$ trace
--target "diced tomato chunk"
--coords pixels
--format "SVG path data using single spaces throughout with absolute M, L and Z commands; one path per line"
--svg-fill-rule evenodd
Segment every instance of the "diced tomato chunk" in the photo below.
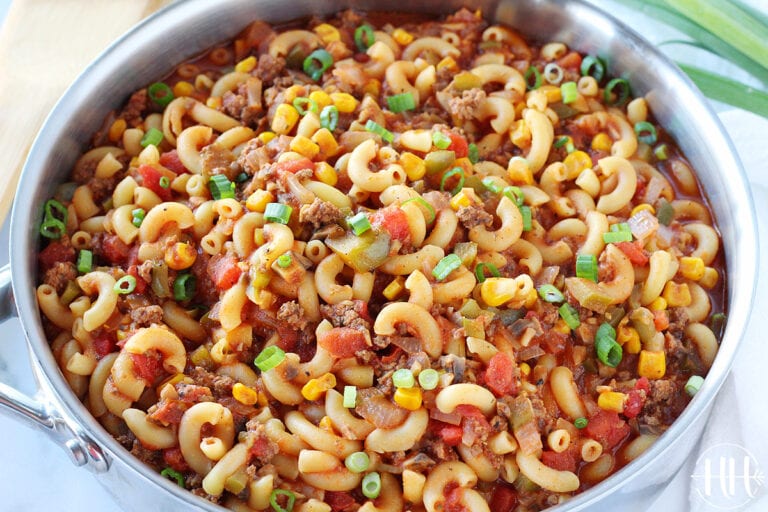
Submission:
M 572 51 L 557 60 L 557 64 L 564 69 L 575 70 L 579 70 L 581 66 L 582 60 L 581 56 L 578 52 Z
M 216 255 L 209 260 L 207 272 L 218 290 L 227 290 L 237 283 L 240 277 L 242 272 L 237 264 L 237 260 L 234 256 L 228 255 Z
M 641 412 L 645 401 L 645 393 L 639 390 L 632 390 L 627 393 L 628 397 L 624 405 L 624 409 L 623 414 L 628 418 L 634 418 Z
M 162 362 L 160 354 L 156 353 L 157 354 L 131 354 L 134 370 L 137 376 L 149 383 L 153 383 L 157 377 L 162 373 Z
M 116 346 L 115 340 L 110 333 L 103 331 L 97 335 L 92 335 L 92 346 L 99 360 L 115 350 Z
M 363 332 L 357 329 L 346 327 L 336 327 L 322 333 L 318 337 L 318 345 L 329 351 L 333 355 L 340 358 L 353 357 L 355 353 L 368 347 Z
M 517 390 L 517 384 L 513 370 L 515 366 L 511 358 L 506 354 L 502 352 L 497 352 L 490 360 L 485 375 L 485 382 L 489 389 L 495 394 L 500 397 L 506 395 L 515 393 Z
M 588 419 L 588 423 L 584 430 L 587 436 L 598 441 L 603 445 L 605 449 L 611 449 L 628 436 L 630 432 L 630 427 L 624 420 L 619 417 L 618 413 L 602 410 Z
M 437 427 L 436 430 L 437 435 L 441 438 L 446 445 L 451 446 L 458 446 L 461 442 L 463 431 L 461 427 L 457 425 L 444 424 L 440 424 L 441 426 Z
M 143 164 L 138 167 L 138 172 L 142 178 L 142 186 L 151 190 L 156 194 L 164 201 L 170 201 L 172 198 L 172 192 L 170 187 L 161 187 L 160 182 L 161 178 L 166 175 L 150 165 Z M 170 179 L 172 177 L 166 176 Z
M 443 508 L 444 512 L 469 512 L 463 503 L 463 488 L 459 487 L 454 481 L 445 486 L 444 491 L 445 500 Z
M 559 471 L 568 471 L 575 472 L 577 468 L 577 465 L 580 455 L 576 450 L 574 443 L 569 448 L 560 453 L 550 450 L 542 452 L 542 463 L 549 467 Z
M 100 251 L 110 264 L 122 264 L 127 260 L 130 252 L 130 247 L 123 242 L 117 235 L 105 235 L 102 242 Z
M 635 241 L 633 242 L 619 242 L 615 244 L 630 260 L 633 265 L 642 266 L 646 265 L 650 259 L 643 249 L 640 241 Z
M 510 512 L 517 506 L 518 500 L 516 491 L 509 486 L 502 484 L 498 484 L 494 489 L 489 504 L 489 508 L 494 512 Z
M 259 458 L 263 457 L 269 453 L 271 446 L 271 441 L 264 435 L 259 435 L 261 436 L 256 436 L 254 441 L 249 450 L 249 456 L 253 458 Z
M 376 228 L 384 230 L 389 233 L 390 237 L 394 240 L 405 242 L 410 239 L 410 231 L 407 216 L 402 210 L 395 206 L 391 206 L 377 210 L 371 218 L 371 224 Z
M 177 174 L 191 173 L 184 165 L 179 158 L 178 153 L 176 149 L 169 151 L 164 153 L 160 156 L 159 163 L 163 166 Z
M 662 331 L 666 330 L 669 326 L 669 317 L 667 311 L 663 310 L 653 310 L 654 321 L 654 325 L 657 331 Z
M 47 247 L 38 254 L 38 259 L 44 270 L 51 268 L 58 262 L 70 262 L 75 263 L 76 255 L 75 249 L 71 245 L 58 241 L 54 241 L 49 243 Z
M 275 172 L 286 172 L 295 173 L 301 170 L 306 169 L 314 169 L 314 163 L 308 158 L 301 158 L 294 160 L 288 160 L 276 163 L 272 166 Z
M 641 377 L 636 381 L 635 386 L 634 386 L 636 390 L 642 390 L 646 392 L 646 394 L 649 393 L 650 387 L 649 379 L 646 377 Z
M 458 134 L 451 132 L 445 132 L 451 138 L 451 144 L 446 148 L 450 151 L 454 151 L 456 159 L 463 158 L 468 156 L 468 144 L 465 138 Z
M 138 271 L 138 267 L 134 264 L 129 267 L 126 274 L 133 276 L 136 280 L 136 284 L 135 288 L 134 293 L 141 294 L 145 292 L 147 286 L 147 282 L 139 276 Z
M 358 505 L 357 503 L 350 493 L 337 491 L 325 491 L 324 500 L 327 505 L 331 507 L 332 511 L 339 512 L 356 509 Z
M 166 465 L 179 472 L 185 472 L 189 470 L 189 467 L 184 458 L 179 447 L 174 447 L 163 450 L 163 459 Z

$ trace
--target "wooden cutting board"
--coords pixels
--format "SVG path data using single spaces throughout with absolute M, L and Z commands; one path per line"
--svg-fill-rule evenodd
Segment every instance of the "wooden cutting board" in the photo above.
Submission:
M 0 166 L 0 225 L 4 220 L 11 207 L 19 174 L 23 166 L 29 148 L 43 121 L 59 97 L 81 71 L 104 49 L 114 40 L 143 18 L 171 2 L 171 0 L 14 0 L 0 32 Z

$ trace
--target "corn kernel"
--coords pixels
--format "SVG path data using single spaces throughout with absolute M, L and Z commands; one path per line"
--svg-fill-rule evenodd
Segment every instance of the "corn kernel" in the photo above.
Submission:
M 180 81 L 175 84 L 173 88 L 174 97 L 190 96 L 194 91 L 194 85 L 189 82 L 185 81 Z
M 300 85 L 293 85 L 284 90 L 284 101 L 290 105 L 296 98 L 306 96 L 306 90 L 304 86 Z
M 559 318 L 556 322 L 553 327 L 553 330 L 559 333 L 567 335 L 572 331 L 565 321 L 561 318 Z
M 719 274 L 717 270 L 711 267 L 706 267 L 704 270 L 704 274 L 700 280 L 699 279 L 699 284 L 705 288 L 710 289 L 716 285 L 719 278 Z
M 590 156 L 583 151 L 574 151 L 567 156 L 563 161 L 567 171 L 567 175 L 568 179 L 573 179 L 579 176 L 579 175 L 583 170 L 592 168 L 592 160 Z
M 178 383 L 183 381 L 188 377 L 183 373 L 176 373 L 161 382 L 155 389 L 157 395 L 159 396 L 163 388 L 167 385 L 173 386 Z
M 613 142 L 609 135 L 603 132 L 601 132 L 593 137 L 591 144 L 591 148 L 596 151 L 610 152 L 612 148 Z
M 250 211 L 255 212 L 264 213 L 267 204 L 274 202 L 274 198 L 273 194 L 265 190 L 256 190 L 246 199 L 246 208 Z
M 631 213 L 631 217 L 642 211 L 648 211 L 652 214 L 655 215 L 655 209 L 652 205 L 645 203 L 638 205 L 632 209 Z
M 335 92 L 330 94 L 330 97 L 334 105 L 336 106 L 340 113 L 352 113 L 356 108 L 358 104 L 358 100 L 348 93 Z
M 648 305 L 648 309 L 652 311 L 662 311 L 667 309 L 668 305 L 667 300 L 663 297 L 658 297 Z
M 624 403 L 627 397 L 625 393 L 610 391 L 599 393 L 597 404 L 601 409 L 618 413 L 623 413 L 624 409 Z
M 403 46 L 410 44 L 413 40 L 414 36 L 405 30 L 400 28 L 396 28 L 392 33 L 392 36 L 397 43 Z
M 338 153 L 339 145 L 332 133 L 326 128 L 320 128 L 312 135 L 311 140 L 319 146 L 319 153 L 323 160 L 334 156 Z
M 521 119 L 514 122 L 509 133 L 511 142 L 516 146 L 522 149 L 527 149 L 531 144 L 532 136 L 529 128 L 524 120 Z
M 620 326 L 617 333 L 617 342 L 622 346 L 628 343 L 635 345 L 636 344 L 635 339 L 639 344 L 639 334 L 635 328 L 626 325 L 624 326 Z
M 197 254 L 194 248 L 188 243 L 179 242 L 166 249 L 164 256 L 164 260 L 168 267 L 174 270 L 181 270 L 189 268 L 195 262 Z
M 263 143 L 266 144 L 268 143 L 276 137 L 276 133 L 269 131 L 265 131 L 258 135 L 258 139 Z
M 657 351 L 641 350 L 638 361 L 638 375 L 651 379 L 660 379 L 665 375 L 666 367 L 666 357 L 664 351 Z
M 454 211 L 458 211 L 461 207 L 467 207 L 471 206 L 474 202 L 474 190 L 470 188 L 463 188 L 462 190 L 452 197 L 449 203 L 451 207 Z
M 258 392 L 252 388 L 245 385 L 239 382 L 234 384 L 232 390 L 232 394 L 233 398 L 239 402 L 246 405 L 254 405 L 259 401 Z
M 278 106 L 271 124 L 271 130 L 277 134 L 288 134 L 296 125 L 299 119 L 299 112 L 291 105 L 285 103 Z
M 333 103 L 329 95 L 325 91 L 321 90 L 315 90 L 309 94 L 309 99 L 315 102 L 318 106 L 318 110 L 321 111 L 324 107 L 329 106 Z
M 698 257 L 682 257 L 679 262 L 680 264 L 679 271 L 682 276 L 693 281 L 699 281 L 704 275 L 705 269 L 705 265 L 702 259 Z
M 551 85 L 544 85 L 538 89 L 539 91 L 544 94 L 549 104 L 558 102 L 562 101 L 562 92 L 559 86 Z
M 399 406 L 412 411 L 418 410 L 422 404 L 422 390 L 416 386 L 411 388 L 397 388 L 394 394 L 394 400 Z
M 235 71 L 242 73 L 248 73 L 252 71 L 256 67 L 257 61 L 255 56 L 250 56 L 238 62 L 235 66 Z
M 527 376 L 531 373 L 531 369 L 529 364 L 524 362 L 519 365 L 520 372 L 524 375 Z
M 314 159 L 320 151 L 319 145 L 302 135 L 300 135 L 293 138 L 290 143 L 289 148 L 307 158 Z
M 119 118 L 114 121 L 110 127 L 108 136 L 111 142 L 116 142 L 122 138 L 123 134 L 127 127 L 127 123 L 125 119 Z
M 318 427 L 323 430 L 330 433 L 335 433 L 334 431 L 332 419 L 328 416 L 327 415 L 322 417 L 320 421 L 318 423 Z
M 533 184 L 533 175 L 527 160 L 521 157 L 514 157 L 510 159 L 507 170 L 508 176 L 513 183 L 530 185 Z
M 638 354 L 642 348 L 642 344 L 639 335 L 635 336 L 631 336 L 626 342 L 623 346 L 623 349 L 629 354 Z
M 495 307 L 499 306 L 511 300 L 521 298 L 517 280 L 513 278 L 494 278 L 487 278 L 481 285 L 481 296 L 483 300 L 488 306 Z
M 314 28 L 315 32 L 325 44 L 342 40 L 341 39 L 340 34 L 337 28 L 331 25 L 326 23 L 322 23 Z
M 539 299 L 538 291 L 533 287 L 528 294 L 523 305 L 525 308 L 530 309 L 534 308 Z
M 456 62 L 450 55 L 444 58 L 437 64 L 436 69 L 439 70 L 443 69 L 447 69 L 453 72 L 458 72 L 459 70 L 458 64 Z
M 692 300 L 689 288 L 686 283 L 677 283 L 673 281 L 666 282 L 666 284 L 662 293 L 662 297 L 666 300 L 668 307 L 686 307 L 690 305 Z
M 421 179 L 426 174 L 426 166 L 424 160 L 418 156 L 410 152 L 403 152 L 400 157 L 400 163 L 403 167 L 409 180 L 414 181 Z
M 381 83 L 378 79 L 372 78 L 367 80 L 363 87 L 363 95 L 370 95 L 374 97 L 379 97 L 381 90 Z
M 314 174 L 315 178 L 324 183 L 331 186 L 335 186 L 338 180 L 338 176 L 334 167 L 327 163 L 328 162 L 323 161 L 316 164 Z
M 302 388 L 301 393 L 304 398 L 311 401 L 317 400 L 323 396 L 327 390 L 331 389 L 336 386 L 336 379 L 334 374 L 330 373 L 326 373 L 321 377 L 309 380 Z
M 217 109 L 221 106 L 222 102 L 222 101 L 221 97 L 209 97 L 206 101 L 206 106 L 211 107 L 209 108 Z
M 393 300 L 405 289 L 404 286 L 405 279 L 401 276 L 398 276 L 386 286 L 382 293 L 389 300 Z
M 209 351 L 203 344 L 190 354 L 190 361 L 197 366 L 205 366 L 212 362 Z

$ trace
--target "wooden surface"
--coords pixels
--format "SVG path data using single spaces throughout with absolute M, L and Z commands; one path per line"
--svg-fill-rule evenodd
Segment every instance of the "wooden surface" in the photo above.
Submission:
M 32 142 L 43 121 L 59 97 L 81 71 L 105 48 L 114 40 L 143 18 L 172 1 L 164 0 L 14 0 L 0 32 L 0 162 L 0 223 L 4 221 L 10 209 L 15 193 L 17 180 Z

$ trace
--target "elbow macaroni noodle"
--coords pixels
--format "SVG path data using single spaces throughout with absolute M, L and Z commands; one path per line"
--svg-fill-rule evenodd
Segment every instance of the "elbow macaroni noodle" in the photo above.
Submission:
M 57 190 L 61 211 L 47 202 L 45 215 L 61 223 L 62 236 L 47 240 L 40 253 L 37 298 L 55 358 L 72 389 L 104 427 L 148 465 L 178 471 L 185 487 L 233 510 L 262 510 L 292 501 L 297 511 L 490 510 L 490 503 L 515 501 L 520 510 L 540 509 L 593 486 L 641 454 L 682 410 L 688 400 L 658 401 L 667 389 L 680 396 L 690 375 L 705 375 L 716 356 L 722 331 L 724 261 L 718 231 L 690 166 L 663 130 L 641 138 L 636 123 L 656 125 L 650 105 L 641 96 L 623 102 L 606 90 L 607 78 L 580 73 L 581 55 L 556 40 L 532 47 L 512 29 L 487 23 L 480 14 L 462 10 L 443 20 L 405 21 L 398 27 L 378 14 L 367 20 L 352 12 L 283 32 L 257 21 L 233 42 L 181 66 L 166 79 L 170 101 L 133 97 L 103 140 L 77 160 L 70 183 Z M 566 105 L 558 82 L 574 82 L 577 98 Z M 163 134 L 161 142 L 145 144 L 153 128 Z

